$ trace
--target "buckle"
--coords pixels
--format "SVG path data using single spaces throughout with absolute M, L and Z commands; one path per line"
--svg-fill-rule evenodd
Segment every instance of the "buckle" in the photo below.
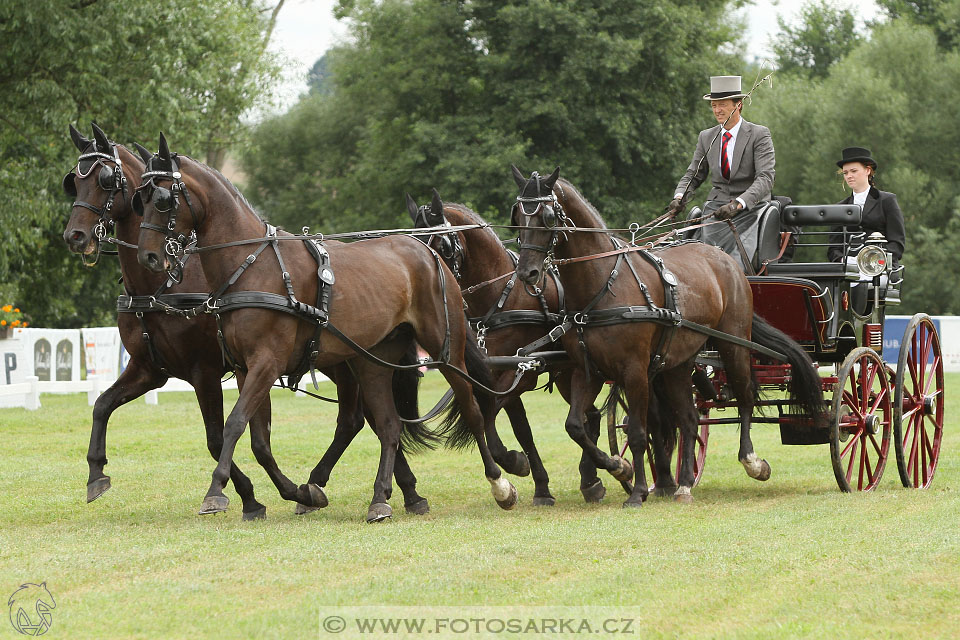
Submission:
M 549 331 L 547 335 L 551 338 L 551 342 L 555 342 L 566 333 L 567 329 L 562 324 L 557 326 L 553 329 Z M 555 335 L 554 334 L 555 332 L 559 332 Z

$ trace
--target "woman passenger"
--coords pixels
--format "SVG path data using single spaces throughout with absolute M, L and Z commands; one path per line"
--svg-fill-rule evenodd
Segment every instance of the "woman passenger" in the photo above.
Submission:
M 859 204 L 863 208 L 860 226 L 833 227 L 828 250 L 828 260 L 841 263 L 844 259 L 843 230 L 850 232 L 865 232 L 864 241 L 871 233 L 880 232 L 885 238 L 887 251 L 893 255 L 895 265 L 900 263 L 905 247 L 905 232 L 904 219 L 895 194 L 877 189 L 875 185 L 876 162 L 868 149 L 859 147 L 849 147 L 842 150 L 842 158 L 837 163 L 844 180 L 853 193 L 839 204 Z M 862 245 L 862 240 L 848 249 L 848 257 L 855 257 Z

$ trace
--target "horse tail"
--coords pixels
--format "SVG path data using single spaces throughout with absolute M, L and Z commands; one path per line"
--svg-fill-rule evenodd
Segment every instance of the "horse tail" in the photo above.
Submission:
M 788 336 L 765 321 L 754 313 L 752 325 L 752 340 L 761 345 L 785 354 L 791 367 L 790 403 L 802 415 L 806 416 L 814 427 L 824 427 L 826 419 L 826 406 L 823 395 L 822 381 L 808 354 L 800 345 Z
M 438 432 L 446 439 L 446 447 L 453 449 L 463 449 L 475 442 L 475 435 L 463 417 L 459 403 L 454 399 L 447 411 Z M 466 333 L 464 356 L 467 374 L 474 380 L 489 388 L 493 388 L 495 380 L 476 341 L 476 337 L 473 331 L 468 329 Z M 473 394 L 485 419 L 490 419 L 496 410 L 496 398 L 473 385 Z
M 396 409 L 400 417 L 409 420 L 413 420 L 420 417 L 418 402 L 420 380 L 423 375 L 416 369 L 395 370 L 392 379 L 392 386 Z M 424 423 L 414 423 L 402 422 L 399 448 L 404 454 L 411 453 L 415 454 L 428 450 L 433 450 L 442 440 L 440 435 L 428 429 Z M 400 365 L 410 365 L 417 363 L 417 346 L 415 341 L 411 340 L 406 351 L 400 360 Z

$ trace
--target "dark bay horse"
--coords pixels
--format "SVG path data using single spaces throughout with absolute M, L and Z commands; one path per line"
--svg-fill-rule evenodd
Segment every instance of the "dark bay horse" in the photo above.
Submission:
M 301 369 L 304 363 L 321 368 L 348 362 L 360 386 L 364 406 L 372 412 L 381 444 L 380 464 L 366 520 L 377 521 L 392 515 L 388 501 L 401 425 L 390 382 L 393 371 L 379 362 L 396 362 L 414 340 L 437 361 L 456 398 L 447 422 L 455 436 L 469 431 L 477 442 L 486 475 L 497 503 L 508 510 L 517 504 L 517 491 L 504 477 L 492 457 L 484 439 L 484 421 L 494 419 L 492 398 L 475 392 L 464 372 L 483 383 L 491 378 L 475 341 L 470 340 L 460 304 L 461 292 L 451 272 L 433 251 L 412 237 L 395 236 L 346 244 L 324 243 L 329 265 L 321 268 L 303 241 L 266 224 L 225 177 L 189 157 L 172 155 L 162 134 L 159 153 L 150 160 L 134 203 L 143 213 L 138 254 L 139 263 L 159 274 L 172 266 L 167 248 L 180 237 L 196 232 L 201 266 L 208 281 L 222 293 L 238 293 L 256 300 L 284 301 L 276 304 L 245 306 L 217 314 L 222 326 L 224 348 L 234 363 L 241 386 L 240 397 L 224 424 L 224 446 L 201 511 L 207 513 L 225 510 L 228 501 L 222 492 L 237 442 L 250 419 L 263 404 L 275 379 Z
M 106 462 L 106 433 L 109 417 L 119 407 L 164 384 L 170 376 L 188 381 L 195 389 L 206 432 L 208 451 L 218 460 L 222 445 L 223 420 L 222 377 L 226 370 L 218 343 L 214 318 L 201 315 L 190 320 L 149 308 L 137 311 L 117 313 L 120 337 L 131 359 L 121 375 L 95 402 L 88 457 L 89 472 L 87 502 L 95 500 L 110 488 L 110 477 L 102 473 Z M 131 202 L 135 186 L 145 166 L 141 158 L 122 145 L 111 142 L 99 127 L 93 126 L 94 140 L 87 139 L 70 125 L 71 138 L 81 154 L 76 171 L 66 175 L 63 188 L 75 201 L 63 235 L 70 250 L 87 256 L 99 256 L 101 241 L 114 227 L 124 288 L 129 300 L 182 295 L 206 294 L 210 289 L 197 259 L 189 260 L 182 266 L 180 282 L 168 281 L 167 276 L 146 270 L 137 263 L 136 247 L 141 221 L 132 213 Z M 344 444 L 330 447 L 311 474 L 309 482 L 317 488 L 280 485 L 281 494 L 303 494 L 299 514 L 325 505 L 323 490 L 333 466 L 346 446 L 363 425 L 358 387 L 346 366 L 324 372 L 337 382 L 340 405 L 336 440 Z M 416 480 L 402 454 L 398 454 L 396 473 L 409 512 L 422 513 L 428 510 L 428 502 L 416 493 Z M 229 473 L 242 500 L 244 520 L 265 516 L 265 507 L 255 500 L 251 481 L 233 464 Z M 258 426 L 250 431 L 269 435 L 270 399 L 251 420 Z M 253 450 L 269 465 L 267 443 L 258 442 Z
M 658 368 L 666 399 L 677 413 L 684 442 L 677 498 L 688 502 L 693 481 L 693 452 L 698 418 L 691 399 L 693 362 L 707 339 L 704 333 L 690 329 L 692 322 L 785 354 L 792 367 L 794 401 L 811 424 L 818 424 L 824 417 L 822 390 L 816 370 L 800 346 L 754 314 L 749 282 L 733 259 L 715 247 L 690 242 L 659 250 L 648 258 L 612 238 L 599 214 L 568 181 L 559 180 L 559 168 L 546 179 L 535 173 L 528 179 L 514 166 L 513 175 L 521 191 L 512 212 L 514 224 L 521 226 L 518 276 L 531 287 L 543 281 L 545 264 L 556 259 L 574 320 L 561 342 L 571 357 L 590 364 L 574 371 L 567 430 L 599 466 L 619 477 L 629 470 L 627 462 L 607 455 L 586 438 L 581 422 L 584 409 L 596 398 L 602 380 L 588 373 L 595 367 L 624 390 L 628 412 L 628 438 L 635 460 L 641 460 L 647 439 L 645 422 L 649 401 L 651 364 Z M 750 349 L 742 344 L 716 339 L 716 345 L 738 405 L 741 425 L 738 458 L 750 477 L 765 481 L 771 474 L 770 465 L 756 455 L 749 435 L 755 398 Z M 624 506 L 640 506 L 647 490 L 642 464 L 637 466 L 637 482 Z M 675 282 L 676 314 L 663 314 L 666 298 L 665 283 Z M 658 314 L 665 322 L 650 321 Z
M 512 356 L 556 326 L 562 297 L 554 278 L 546 278 L 541 294 L 535 295 L 514 280 L 497 277 L 515 273 L 516 261 L 490 227 L 456 231 L 422 237 L 444 258 L 465 291 L 464 297 L 470 317 L 478 322 L 488 355 Z M 549 489 L 549 477 L 536 448 L 521 395 L 537 386 L 538 377 L 528 372 L 509 396 L 498 398 L 497 410 L 504 409 L 509 417 L 514 433 L 529 461 L 535 486 L 534 505 L 552 505 L 556 502 Z M 407 194 L 407 210 L 417 227 L 486 225 L 481 217 L 464 205 L 442 201 L 438 192 L 434 189 L 431 204 L 420 206 Z M 580 463 L 581 481 L 580 490 L 586 502 L 598 502 L 605 496 L 605 489 L 591 460 L 585 454 Z M 509 455 L 494 429 L 487 429 L 487 440 L 495 459 L 509 472 Z M 569 398 L 570 365 L 551 366 L 549 374 L 563 397 Z M 586 427 L 589 436 L 596 442 L 599 435 L 601 414 L 592 404 L 587 410 Z M 511 386 L 515 375 L 511 369 L 495 373 L 496 389 L 505 390 Z

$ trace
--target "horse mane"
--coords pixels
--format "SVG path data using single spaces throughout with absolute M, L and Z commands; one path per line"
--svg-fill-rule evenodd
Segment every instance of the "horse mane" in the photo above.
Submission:
M 266 218 L 250 203 L 239 189 L 227 178 L 218 170 L 208 165 L 185 154 L 180 154 L 179 158 L 185 158 L 196 164 L 202 169 L 212 174 L 214 178 L 227 187 L 239 204 L 254 214 L 259 221 L 266 223 Z
M 481 216 L 465 205 L 458 203 L 444 202 L 444 209 L 449 208 L 464 216 L 468 220 L 467 224 L 471 224 L 484 225 L 489 224 Z M 495 240 L 499 243 L 501 240 L 491 227 L 488 226 L 483 229 L 488 231 Z
M 588 215 L 592 217 L 598 228 L 609 228 L 599 212 L 579 191 L 574 185 L 567 180 L 561 177 L 556 182 L 555 189 L 559 191 L 562 197 L 562 203 L 569 214 L 568 204 L 572 208 L 578 208 Z

